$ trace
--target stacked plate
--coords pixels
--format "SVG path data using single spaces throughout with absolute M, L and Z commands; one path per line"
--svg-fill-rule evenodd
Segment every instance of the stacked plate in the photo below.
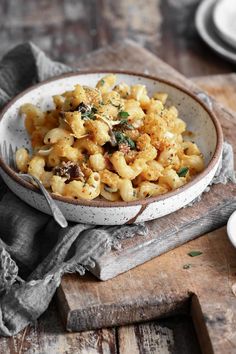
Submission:
M 197 30 L 204 41 L 214 50 L 219 54 L 225 58 L 235 63 L 236 63 L 236 0 L 203 0 L 199 6 L 196 13 L 196 18 L 195 18 Z

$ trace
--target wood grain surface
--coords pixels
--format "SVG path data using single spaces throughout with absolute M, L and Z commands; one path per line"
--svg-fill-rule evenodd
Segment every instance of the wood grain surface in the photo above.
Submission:
M 18 334 L 11 338 L 6 338 L 0 337 L 0 353 L 3 354 L 100 354 L 136 354 L 136 353 L 149 354 L 159 353 L 164 354 L 200 354 L 200 350 L 193 326 L 193 324 L 189 316 L 178 316 L 167 319 L 123 327 L 76 333 L 65 332 L 64 328 L 58 315 L 56 310 L 55 305 L 51 305 L 47 311 L 36 323 L 29 326 Z
M 197 33 L 194 23 L 195 11 L 201 0 L 121 0 L 117 1 L 111 0 L 39 0 L 35 1 L 29 0 L 0 0 L 0 23 L 1 27 L 0 36 L 0 56 L 16 44 L 24 41 L 31 40 L 42 49 L 51 57 L 72 65 L 77 65 L 80 56 L 118 40 L 132 39 L 155 54 L 187 76 L 207 75 L 234 71 L 236 67 L 221 58 L 205 45 Z
M 159 354 L 176 353 L 184 353 L 186 350 L 186 344 L 188 344 L 188 352 L 192 354 L 196 354 L 200 352 L 199 345 L 194 334 L 194 330 L 192 325 L 185 316 L 179 316 L 174 318 L 162 319 L 158 324 L 157 321 L 119 327 L 117 332 L 118 336 L 119 350 L 121 354 L 140 354 L 138 353 L 146 354 L 155 353 Z M 183 337 L 183 333 L 189 337 Z
M 235 332 L 236 320 L 236 314 L 235 310 L 236 300 L 232 287 L 236 280 L 236 259 L 235 250 L 228 241 L 225 228 L 221 228 L 186 244 L 115 278 L 104 282 L 99 281 L 89 274 L 81 278 L 76 275 L 66 275 L 63 280 L 63 285 L 70 289 L 67 293 L 67 302 L 70 306 L 70 311 L 67 320 L 67 329 L 71 331 L 119 325 L 136 321 L 144 321 L 172 314 L 174 310 L 183 313 L 189 310 L 190 305 L 193 319 L 196 325 L 199 340 L 205 353 L 233 353 L 236 347 L 236 336 Z M 187 254 L 192 251 L 199 251 L 203 253 L 196 257 L 191 257 Z

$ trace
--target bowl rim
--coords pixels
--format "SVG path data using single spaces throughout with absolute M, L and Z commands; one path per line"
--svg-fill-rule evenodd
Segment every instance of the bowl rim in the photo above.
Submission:
M 53 77 L 36 84 L 31 85 L 26 89 L 18 94 L 6 104 L 0 113 L 0 121 L 13 104 L 20 98 L 31 91 L 44 85 L 61 79 L 88 74 L 123 74 L 129 76 L 135 76 L 160 82 L 170 86 L 180 91 L 189 96 L 197 102 L 198 102 L 208 114 L 214 125 L 216 130 L 216 147 L 211 159 L 207 166 L 194 179 L 182 186 L 174 190 L 168 192 L 164 194 L 144 199 L 139 199 L 131 202 L 119 201 L 113 202 L 101 199 L 87 200 L 80 199 L 76 200 L 71 198 L 58 195 L 50 192 L 52 198 L 60 202 L 71 204 L 78 206 L 101 207 L 103 208 L 141 206 L 144 208 L 148 205 L 152 203 L 168 199 L 185 191 L 206 177 L 210 171 L 214 168 L 221 156 L 223 145 L 223 134 L 221 126 L 214 112 L 209 109 L 205 103 L 192 92 L 180 85 L 166 79 L 151 75 L 134 72 L 127 70 L 82 70 L 80 71 L 75 71 L 56 76 Z M 29 182 L 25 181 L 20 175 L 10 168 L 0 156 L 0 168 L 2 168 L 8 176 L 25 188 L 37 193 L 41 194 L 40 190 Z

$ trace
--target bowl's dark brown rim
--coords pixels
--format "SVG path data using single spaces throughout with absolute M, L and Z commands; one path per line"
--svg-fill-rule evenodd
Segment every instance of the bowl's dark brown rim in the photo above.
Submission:
M 217 163 L 222 153 L 223 141 L 223 133 L 219 122 L 215 115 L 195 94 L 181 86 L 168 80 L 149 75 L 137 73 L 137 72 L 113 70 L 90 70 L 86 71 L 73 72 L 60 75 L 31 86 L 13 98 L 3 109 L 0 114 L 0 120 L 11 106 L 21 97 L 32 90 L 41 86 L 60 79 L 89 74 L 104 74 L 108 73 L 121 74 L 141 77 L 166 84 L 179 90 L 191 97 L 201 105 L 208 114 L 213 122 L 216 130 L 217 140 L 216 148 L 212 157 L 212 158 L 204 170 L 200 173 L 191 181 L 185 185 L 175 190 L 169 192 L 165 194 L 145 199 L 138 200 L 131 202 L 118 201 L 116 202 L 111 202 L 104 200 L 75 200 L 71 198 L 56 195 L 51 193 L 53 199 L 63 202 L 76 205 L 84 206 L 108 208 L 115 207 L 123 207 L 145 205 L 172 197 L 182 193 L 201 180 L 212 170 Z M 30 183 L 24 180 L 8 166 L 0 156 L 0 167 L 15 181 L 24 187 L 36 193 L 40 193 L 40 191 Z

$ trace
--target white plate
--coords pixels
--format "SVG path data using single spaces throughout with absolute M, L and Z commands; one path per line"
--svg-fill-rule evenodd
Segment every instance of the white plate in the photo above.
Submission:
M 236 248 L 236 210 L 230 217 L 227 224 L 227 232 L 229 239 L 235 248 Z
M 221 0 L 216 3 L 216 4 L 213 11 L 213 21 L 218 34 L 222 39 L 230 45 L 236 48 L 236 1 L 234 0 Z
M 222 40 L 218 35 L 215 29 L 212 16 L 213 14 L 214 7 L 216 4 L 216 0 L 203 0 L 197 10 L 195 18 L 196 27 L 200 35 L 205 42 L 216 52 L 223 57 L 232 62 L 236 64 L 236 51 L 229 45 Z

